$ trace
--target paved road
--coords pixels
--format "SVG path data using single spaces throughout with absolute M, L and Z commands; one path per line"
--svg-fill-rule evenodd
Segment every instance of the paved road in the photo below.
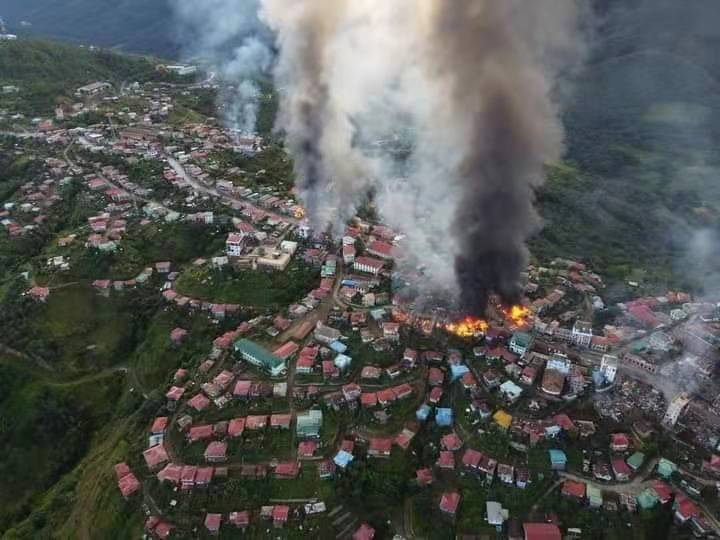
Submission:
M 297 225 L 301 221 L 296 218 L 271 212 L 247 200 L 232 196 L 226 193 L 222 193 L 215 189 L 204 185 L 196 178 L 185 170 L 185 168 L 174 158 L 167 154 L 162 154 L 178 176 L 195 190 L 226 201 L 230 203 L 240 203 L 246 206 L 252 207 L 267 214 L 271 218 L 278 221 L 286 221 Z

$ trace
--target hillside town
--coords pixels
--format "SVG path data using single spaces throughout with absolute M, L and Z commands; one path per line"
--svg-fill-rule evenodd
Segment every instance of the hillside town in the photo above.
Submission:
M 427 306 L 416 289 L 416 276 L 402 264 L 404 236 L 365 211 L 352 218 L 338 241 L 310 229 L 295 189 L 277 170 L 290 166 L 276 140 L 229 130 L 213 117 L 177 119 L 180 103 L 217 86 L 212 77 L 198 83 L 133 83 L 119 88 L 102 80 L 77 88 L 74 103 L 59 104 L 53 117 L 26 118 L 15 110 L 0 109 L 3 141 L 18 155 L 33 155 L 41 167 L 1 206 L 0 224 L 9 242 L 30 241 L 74 201 L 81 207 L 24 272 L 25 294 L 42 310 L 70 287 L 83 287 L 106 303 L 143 290 L 179 323 L 162 337 L 162 347 L 178 357 L 157 389 L 135 385 L 138 391 L 162 396 L 137 448 L 105 467 L 125 505 L 142 518 L 147 538 L 258 538 L 425 538 L 435 526 L 481 537 L 538 540 L 587 537 L 572 514 L 598 516 L 664 515 L 683 533 L 709 538 L 720 535 L 720 404 L 717 365 L 720 348 L 720 304 L 716 298 L 695 298 L 680 289 L 649 293 L 645 283 L 626 283 L 629 297 L 610 301 L 604 279 L 584 262 L 564 259 L 534 260 L 525 271 L 525 298 L 515 307 L 493 302 L 486 319 L 471 318 L 449 306 Z M 411 493 L 380 521 L 355 504 L 364 490 L 383 486 Z M 186 231 L 188 241 L 161 260 L 144 258 L 167 231 Z M 193 346 L 198 321 L 202 320 L 211 337 L 203 350 Z M 182 76 L 195 74 L 191 66 L 166 66 Z M 267 282 L 277 289 L 266 302 Z M 4 95 L 23 89 L 2 87 Z

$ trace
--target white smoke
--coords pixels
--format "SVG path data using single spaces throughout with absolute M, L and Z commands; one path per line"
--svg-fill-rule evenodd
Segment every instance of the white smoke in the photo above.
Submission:
M 457 289 L 457 257 L 495 242 L 500 247 L 487 253 L 512 260 L 507 283 L 493 282 L 497 275 L 488 275 L 489 286 L 502 285 L 510 292 L 524 259 L 524 240 L 540 222 L 532 208 L 532 188 L 541 181 L 543 160 L 558 159 L 562 148 L 562 131 L 552 95 L 558 73 L 577 61 L 579 48 L 577 3 L 572 0 L 455 0 L 448 2 L 441 0 L 263 0 L 241 2 L 213 0 L 207 11 L 207 30 L 216 35 L 200 41 L 202 50 L 216 50 L 233 35 L 242 37 L 237 67 L 224 71 L 245 82 L 269 67 L 266 27 L 274 33 L 274 47 L 278 55 L 272 71 L 281 100 L 276 128 L 283 132 L 295 165 L 296 184 L 314 227 L 339 233 L 372 187 L 382 220 L 405 235 L 406 264 L 425 273 L 428 290 Z M 492 219 L 482 210 L 473 215 L 473 200 L 509 193 L 507 215 L 494 210 Z M 233 115 L 249 119 L 256 94 L 253 86 L 239 85 L 237 100 L 228 110 L 241 111 Z M 175 0 L 187 17 L 197 17 L 197 6 L 189 0 Z M 399 157 L 386 143 L 399 138 L 409 151 Z M 507 155 L 519 165 L 480 167 L 485 159 L 508 163 Z M 253 29 L 261 35 L 258 51 L 248 45 Z M 497 141 L 507 135 L 514 154 Z M 501 97 L 504 110 L 496 114 L 493 107 Z M 499 261 L 488 272 L 498 274 Z M 259 14 L 247 12 L 259 4 Z
M 205 0 L 200 8 L 195 0 L 172 0 L 171 3 L 178 21 L 185 55 L 207 61 L 224 82 L 225 92 L 221 97 L 224 120 L 227 126 L 244 134 L 255 135 L 260 93 L 258 78 L 269 72 L 274 56 L 272 49 L 273 36 L 258 18 L 258 0 Z

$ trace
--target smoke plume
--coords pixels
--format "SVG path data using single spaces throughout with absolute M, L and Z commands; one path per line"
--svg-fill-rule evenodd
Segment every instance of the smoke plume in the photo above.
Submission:
M 227 126 L 244 134 L 255 135 L 260 91 L 257 79 L 269 71 L 274 58 L 272 34 L 258 18 L 258 0 L 208 0 L 203 3 L 201 11 L 193 0 L 171 0 L 185 47 L 185 55 L 198 58 L 209 63 L 211 68 L 217 72 L 224 81 L 223 93 L 220 97 L 220 104 L 223 110 L 223 118 Z
M 518 300 L 520 275 L 527 262 L 526 240 L 541 224 L 533 205 L 535 187 L 543 180 L 543 165 L 561 157 L 563 132 L 558 116 L 556 85 L 561 74 L 575 66 L 581 56 L 578 0 L 452 0 L 365 0 L 359 3 L 348 0 L 260 0 L 259 19 L 272 30 L 277 58 L 272 70 L 281 100 L 276 128 L 284 134 L 295 165 L 296 183 L 314 229 L 330 227 L 338 234 L 372 187 L 382 220 L 403 234 L 403 257 L 398 266 L 420 271 L 424 293 L 452 291 L 468 312 L 483 314 L 490 293 L 497 293 L 505 303 Z M 407 150 L 399 153 L 393 149 L 399 145 Z
M 431 75 L 446 82 L 446 96 L 433 107 L 442 123 L 431 135 L 439 140 L 452 140 L 456 155 L 447 171 L 447 180 L 458 187 L 459 196 L 450 225 L 450 233 L 457 241 L 454 264 L 463 307 L 471 313 L 483 314 L 490 293 L 497 293 L 504 302 L 512 303 L 519 300 L 521 291 L 520 276 L 527 264 L 526 239 L 538 229 L 540 221 L 533 204 L 534 190 L 543 180 L 543 165 L 561 157 L 563 134 L 557 107 L 551 98 L 554 83 L 560 70 L 573 64 L 579 57 L 576 2 L 560 0 L 545 2 L 455 0 L 451 3 L 429 2 L 430 27 L 425 54 Z

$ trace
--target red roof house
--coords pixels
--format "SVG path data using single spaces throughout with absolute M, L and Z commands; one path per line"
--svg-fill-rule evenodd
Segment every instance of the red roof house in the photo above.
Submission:
M 449 492 L 443 494 L 441 498 L 439 507 L 442 512 L 449 514 L 453 516 L 457 513 L 461 498 L 460 494 L 457 492 Z
M 162 445 L 157 445 L 144 451 L 143 456 L 150 471 L 156 470 L 169 461 L 167 453 L 165 449 Z
M 242 436 L 245 428 L 246 420 L 244 417 L 239 417 L 230 420 L 228 426 L 228 431 L 227 433 L 229 437 L 233 438 Z
M 562 485 L 561 494 L 565 496 L 579 500 L 583 500 L 585 496 L 586 488 L 586 484 L 582 482 L 578 482 L 570 480 L 566 480 Z
M 222 521 L 222 516 L 218 513 L 207 513 L 204 524 L 206 529 L 208 530 L 211 535 L 218 535 L 220 530 L 220 526 Z
M 525 540 L 562 540 L 561 532 L 558 526 L 552 523 L 524 523 L 523 527 L 525 535 Z

